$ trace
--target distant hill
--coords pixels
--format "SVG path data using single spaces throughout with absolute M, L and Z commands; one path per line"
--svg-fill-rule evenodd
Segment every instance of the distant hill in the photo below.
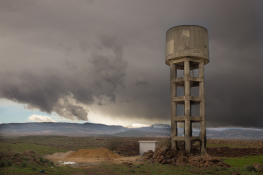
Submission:
M 15 136 L 38 135 L 60 135 L 69 136 L 92 137 L 170 137 L 171 133 L 170 125 L 162 124 L 155 124 L 148 127 L 134 128 L 127 128 L 122 126 L 114 125 L 109 125 L 89 123 L 80 124 L 76 123 L 63 123 L 59 122 L 55 123 L 50 122 L 40 123 L 33 123 L 18 123 L 0 124 L 0 136 Z M 228 139 L 251 140 L 263 140 L 263 129 L 243 128 L 207 128 L 206 133 L 208 139 Z M 178 128 L 178 136 L 184 136 L 184 132 L 183 128 Z M 199 130 L 193 129 L 192 136 L 199 136 Z
M 170 135 L 170 133 L 160 132 L 149 132 L 136 129 L 132 129 L 127 131 L 116 133 L 117 134 L 113 134 L 113 136 L 122 137 L 169 137 Z
M 129 130 L 129 129 L 121 126 L 107 125 L 102 124 L 86 123 L 82 124 L 72 123 L 64 123 L 56 122 L 58 123 L 49 122 L 37 123 L 31 122 L 33 123 L 18 123 L 0 124 L 0 135 L 4 136 L 13 135 L 60 135 L 81 136 L 97 136 L 102 134 L 106 134 L 110 135 L 116 133 Z

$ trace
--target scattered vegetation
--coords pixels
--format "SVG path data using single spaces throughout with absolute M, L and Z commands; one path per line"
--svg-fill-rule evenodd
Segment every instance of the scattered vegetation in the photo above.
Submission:
M 127 142 L 138 142 L 136 141 L 142 138 L 112 138 L 113 137 L 105 138 L 88 138 L 82 137 L 82 138 L 59 136 L 29 136 L 9 139 L 6 139 L 0 143 L 0 174 L 7 172 L 10 174 L 38 174 L 40 170 L 45 171 L 45 174 L 52 174 L 56 175 L 63 174 L 67 175 L 74 174 L 153 174 L 205 174 L 213 174 L 217 175 L 226 174 L 232 174 L 236 172 L 247 175 L 258 174 L 258 175 L 263 173 L 257 172 L 252 163 L 258 163 L 263 164 L 263 155 L 257 156 L 231 157 L 222 157 L 223 161 L 233 166 L 230 168 L 217 167 L 201 168 L 186 166 L 177 166 L 152 163 L 148 161 L 144 161 L 144 165 L 133 165 L 127 166 L 120 164 L 109 164 L 105 162 L 100 165 L 92 165 L 85 169 L 83 168 L 73 168 L 69 166 L 56 166 L 54 162 L 45 159 L 41 156 L 45 154 L 52 154 L 56 152 L 66 152 L 70 150 L 77 150 L 81 148 L 96 148 L 103 145 L 111 150 L 115 150 L 117 145 L 124 145 L 119 142 L 123 139 Z M 248 147 L 244 145 L 238 145 L 223 143 L 218 144 L 207 144 L 208 147 L 218 146 L 225 147 Z M 166 142 L 168 138 L 163 138 L 159 140 L 162 143 Z M 35 150 L 27 154 L 23 153 L 26 150 Z M 257 147 L 256 145 L 252 145 L 249 147 Z
M 258 163 L 263 164 L 263 155 L 258 155 L 260 156 L 254 156 L 238 157 L 224 157 L 221 159 L 225 160 L 223 161 L 229 164 L 234 167 L 243 167 L 247 165 L 250 165 L 254 163 Z

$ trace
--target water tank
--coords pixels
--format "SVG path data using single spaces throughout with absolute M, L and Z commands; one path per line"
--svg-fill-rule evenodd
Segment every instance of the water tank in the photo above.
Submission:
M 205 64 L 209 63 L 208 41 L 208 32 L 206 28 L 200 26 L 192 25 L 183 25 L 179 26 L 176 26 L 172 28 L 169 29 L 166 33 L 166 54 L 165 63 L 170 66 L 170 61 L 168 60 L 174 60 L 179 59 L 183 57 L 192 57 L 196 58 L 203 59 L 205 60 Z

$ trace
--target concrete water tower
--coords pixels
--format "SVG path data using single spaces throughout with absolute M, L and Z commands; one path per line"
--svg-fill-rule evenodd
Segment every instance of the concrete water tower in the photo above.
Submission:
M 205 154 L 206 140 L 205 108 L 204 79 L 204 65 L 209 64 L 208 37 L 208 32 L 206 28 L 200 26 L 190 25 L 183 25 L 181 26 L 177 26 L 169 29 L 166 34 L 166 53 L 165 62 L 170 68 L 171 101 L 171 142 L 172 148 L 178 149 L 178 141 L 184 141 L 185 149 L 191 152 L 192 145 L 194 141 L 199 141 L 201 144 L 201 154 Z M 200 124 L 200 136 L 192 136 L 192 124 L 196 122 Z M 177 123 L 180 122 L 184 124 L 184 136 L 178 136 L 178 128 Z M 191 106 L 194 105 L 199 105 L 199 115 L 193 117 Z M 184 116 L 177 116 L 177 105 L 184 105 Z M 194 87 L 199 87 L 199 95 L 193 96 L 190 89 Z M 177 91 L 178 87 L 183 87 L 184 91 L 184 95 L 179 97 Z M 179 77 L 177 74 L 177 70 L 183 70 L 183 76 Z M 198 71 L 198 75 L 194 76 L 193 72 L 194 70 Z M 193 74 L 189 74 L 191 70 Z

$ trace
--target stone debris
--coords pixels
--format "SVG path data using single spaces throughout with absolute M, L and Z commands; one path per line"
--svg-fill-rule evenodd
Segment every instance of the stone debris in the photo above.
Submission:
M 234 173 L 230 175 L 247 175 L 245 174 L 241 174 L 237 172 Z
M 154 163 L 169 164 L 176 166 L 177 165 L 188 166 L 205 167 L 209 167 L 216 166 L 223 167 L 227 168 L 232 166 L 226 163 L 221 159 L 217 157 L 213 157 L 208 154 L 203 155 L 195 156 L 192 154 L 190 155 L 188 151 L 182 150 L 177 151 L 166 146 L 162 147 L 156 147 L 155 151 L 150 150 L 142 155 L 144 160 L 149 160 Z
M 255 163 L 253 165 L 257 171 L 262 172 L 263 172 L 263 164 Z

